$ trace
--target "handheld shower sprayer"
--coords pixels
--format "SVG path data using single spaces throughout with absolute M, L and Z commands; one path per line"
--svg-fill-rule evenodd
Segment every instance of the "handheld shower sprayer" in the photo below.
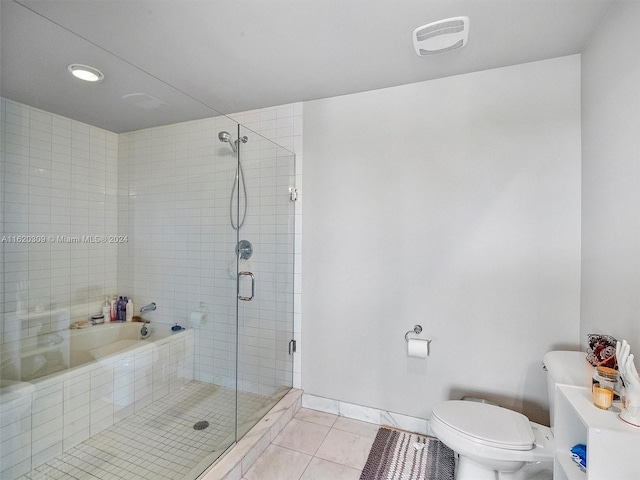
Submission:
M 218 140 L 224 143 L 229 143 L 234 153 L 237 153 L 238 147 L 238 142 L 247 143 L 249 137 L 245 136 L 240 137 L 237 139 L 235 141 L 230 133 L 225 131 L 221 131 L 218 135 Z
M 247 195 L 243 169 L 242 164 L 238 158 L 235 177 L 230 199 L 230 219 L 231 225 L 234 230 L 238 230 L 243 224 L 245 220 L 247 212 Z M 224 143 L 229 143 L 235 155 L 238 156 L 238 148 L 239 142 L 244 143 L 248 142 L 248 136 L 242 136 L 235 140 L 229 132 L 221 131 L 218 135 L 219 140 Z M 238 202 L 240 202 L 239 193 L 240 184 L 242 186 L 243 194 L 243 212 L 240 218 L 237 219 L 237 224 L 234 220 L 234 211 L 233 204 L 236 197 Z

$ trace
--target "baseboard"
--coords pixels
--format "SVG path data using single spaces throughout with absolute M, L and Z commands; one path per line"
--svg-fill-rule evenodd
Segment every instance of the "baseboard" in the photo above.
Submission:
M 379 425 L 387 425 L 399 429 L 413 432 L 425 435 L 429 435 L 429 423 L 427 419 L 420 418 L 350 403 L 309 394 L 303 392 L 302 399 L 302 407 L 342 416 Z

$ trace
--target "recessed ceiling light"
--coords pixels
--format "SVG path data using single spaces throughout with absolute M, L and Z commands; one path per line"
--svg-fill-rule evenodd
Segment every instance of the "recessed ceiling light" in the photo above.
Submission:
M 102 80 L 104 77 L 103 73 L 97 69 L 89 66 L 78 64 L 72 64 L 67 67 L 70 72 L 76 77 L 82 80 L 92 82 L 96 82 Z

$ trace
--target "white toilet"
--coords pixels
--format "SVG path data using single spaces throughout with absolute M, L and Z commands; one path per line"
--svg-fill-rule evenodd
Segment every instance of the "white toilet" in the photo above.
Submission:
M 552 479 L 554 450 L 553 435 L 551 428 L 530 421 L 522 414 L 492 404 L 461 400 L 439 402 L 434 405 L 430 422 L 431 431 L 446 445 L 459 455 L 455 480 L 541 480 Z M 546 369 L 551 420 L 553 428 L 553 409 L 555 386 L 561 384 L 590 387 L 592 369 L 583 352 L 554 351 L 546 354 L 543 361 Z

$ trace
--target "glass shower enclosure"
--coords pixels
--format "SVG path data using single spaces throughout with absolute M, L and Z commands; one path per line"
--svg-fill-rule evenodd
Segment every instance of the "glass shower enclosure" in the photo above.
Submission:
M 294 205 L 288 193 L 295 181 L 295 157 L 290 151 L 193 98 L 15 2 L 1 2 L 2 89 L 0 93 L 0 238 L 0 397 L 1 427 L 0 479 L 42 478 L 149 478 L 150 474 L 179 479 L 195 479 L 248 431 L 292 386 L 293 291 Z M 66 74 L 66 63 L 58 73 L 48 64 L 36 65 L 28 60 L 38 55 L 53 58 L 64 43 L 70 56 L 92 57 L 103 69 L 128 73 L 92 90 Z M 114 295 L 131 297 L 136 316 L 147 323 L 152 335 L 141 339 L 142 323 L 105 321 L 97 317 Z M 19 85 L 46 74 L 57 76 L 52 88 L 37 88 L 38 95 L 25 95 Z M 59 104 L 60 91 L 74 88 L 75 105 Z M 32 52 L 27 36 L 36 30 L 45 40 Z M 139 308 L 154 302 L 156 309 L 141 313 Z
M 237 359 L 237 390 L 269 399 L 258 408 L 243 408 L 239 400 L 239 435 L 243 435 L 291 388 L 293 375 L 292 348 L 293 335 L 294 253 L 294 201 L 290 194 L 295 178 L 295 156 L 288 150 L 243 126 L 238 124 L 238 161 L 234 175 L 236 190 L 232 190 L 230 216 L 236 216 L 234 245 L 236 272 L 238 346 Z

